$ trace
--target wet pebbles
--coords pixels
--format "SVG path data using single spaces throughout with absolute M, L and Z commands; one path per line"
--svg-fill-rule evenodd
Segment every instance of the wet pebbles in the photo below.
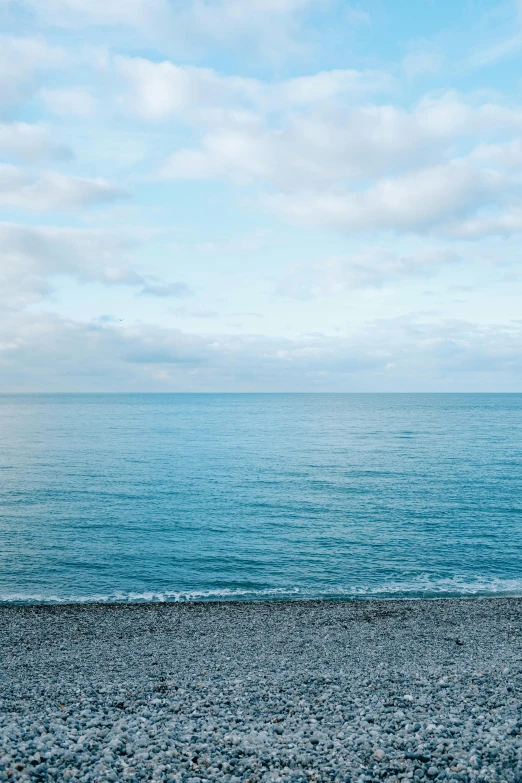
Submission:
M 38 607 L 0 607 L 0 781 L 226 781 L 232 783 L 323 781 L 515 781 L 522 782 L 522 599 L 467 600 L 105 605 Z

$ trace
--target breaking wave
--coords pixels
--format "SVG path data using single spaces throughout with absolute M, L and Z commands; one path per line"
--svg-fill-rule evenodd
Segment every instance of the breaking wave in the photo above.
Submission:
M 506 579 L 494 577 L 478 577 L 470 579 L 463 576 L 448 578 L 436 578 L 427 575 L 407 581 L 394 581 L 377 585 L 337 587 L 291 587 L 255 589 L 247 588 L 227 588 L 203 590 L 153 591 L 116 591 L 106 594 L 77 595 L 13 594 L 0 596 L 0 604 L 23 604 L 126 603 L 144 603 L 238 601 L 315 600 L 397 599 L 461 598 L 472 597 L 513 597 L 522 596 L 522 579 Z

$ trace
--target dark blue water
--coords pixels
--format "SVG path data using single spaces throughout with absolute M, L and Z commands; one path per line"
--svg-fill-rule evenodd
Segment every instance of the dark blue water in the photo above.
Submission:
M 293 597 L 418 596 L 522 593 L 522 395 L 240 395 L 45 395 L 0 396 L 0 601 L 124 600 Z

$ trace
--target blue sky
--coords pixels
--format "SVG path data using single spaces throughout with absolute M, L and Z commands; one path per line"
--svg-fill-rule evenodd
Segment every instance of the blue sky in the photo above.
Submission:
M 522 2 L 478 0 L 362 0 L 356 3 L 321 0 L 0 0 L 0 390 L 10 391 L 522 391 L 522 280 L 520 269 L 522 218 Z

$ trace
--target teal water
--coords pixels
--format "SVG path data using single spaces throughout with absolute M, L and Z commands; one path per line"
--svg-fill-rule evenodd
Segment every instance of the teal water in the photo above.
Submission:
M 387 597 L 522 594 L 522 395 L 310 394 L 206 395 L 162 394 L 95 395 L 0 395 L 0 601 L 182 600 L 376 596 Z

